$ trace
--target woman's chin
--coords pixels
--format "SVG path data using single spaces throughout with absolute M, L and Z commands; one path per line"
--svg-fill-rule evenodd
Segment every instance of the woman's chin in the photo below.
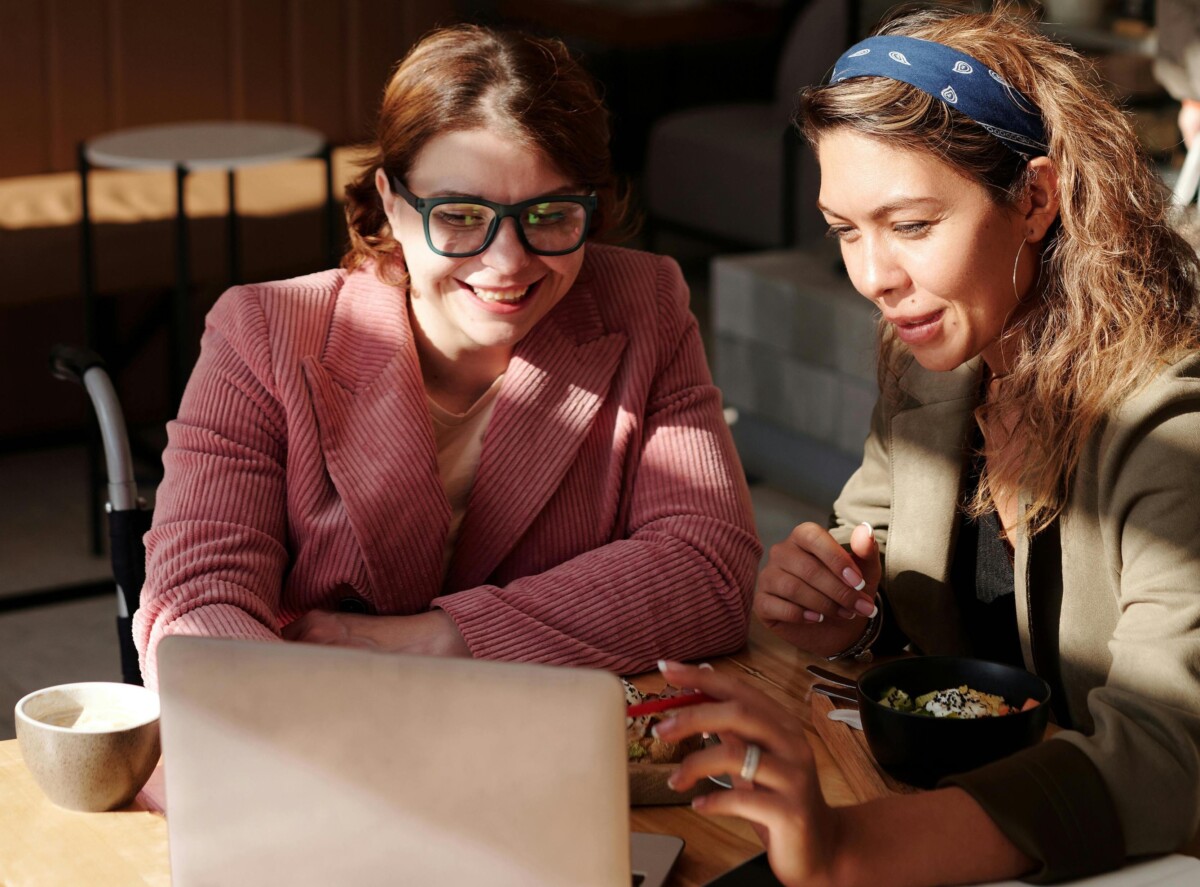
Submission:
M 952 355 L 941 350 L 913 348 L 910 345 L 910 350 L 917 363 L 923 368 L 932 372 L 950 372 L 960 367 L 971 358 L 956 354 Z

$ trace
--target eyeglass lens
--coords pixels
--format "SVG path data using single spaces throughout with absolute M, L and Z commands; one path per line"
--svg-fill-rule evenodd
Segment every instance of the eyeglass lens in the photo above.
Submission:
M 586 234 L 587 213 L 583 205 L 573 201 L 554 201 L 529 205 L 523 208 L 517 218 L 526 242 L 533 250 L 544 252 L 569 251 L 581 244 Z M 486 206 L 465 202 L 442 204 L 432 208 L 428 216 L 428 232 L 434 249 L 446 253 L 471 253 L 483 247 L 496 223 L 496 213 Z

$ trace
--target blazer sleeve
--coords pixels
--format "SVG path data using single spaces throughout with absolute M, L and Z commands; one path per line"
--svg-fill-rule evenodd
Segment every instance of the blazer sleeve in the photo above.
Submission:
M 474 656 L 604 668 L 624 674 L 645 671 L 662 658 L 689 659 L 731 652 L 745 644 L 754 579 L 762 549 L 755 531 L 747 487 L 722 410 L 720 393 L 711 380 L 695 318 L 687 307 L 687 287 L 675 262 L 659 259 L 657 278 L 657 366 L 645 407 L 641 442 L 625 503 L 627 536 L 577 556 L 545 572 L 517 579 L 505 586 L 485 585 L 437 598 L 433 603 L 452 616 Z
M 1095 726 L 1093 735 L 1063 734 L 1091 758 L 1109 786 L 1123 827 L 1128 855 L 1170 851 L 1192 837 L 1200 824 L 1200 378 L 1176 379 L 1140 403 L 1133 417 L 1118 420 L 1100 460 L 1101 489 L 1099 507 L 1108 562 L 1119 577 L 1119 618 L 1108 647 L 1113 661 L 1103 683 L 1088 695 L 1088 707 Z
M 252 287 L 228 291 L 209 314 L 199 358 L 174 421 L 168 423 L 168 444 L 164 454 L 164 480 L 158 488 L 152 526 L 145 538 L 147 554 L 146 580 L 133 624 L 146 685 L 157 686 L 155 650 L 161 638 L 175 633 L 263 639 L 278 638 L 279 595 L 286 566 L 284 464 L 286 449 L 286 419 L 271 379 L 270 346 L 266 320 Z
M 1101 443 L 1096 478 L 1077 478 L 1076 485 L 1096 485 L 1103 560 L 1114 580 L 1120 616 L 1108 644 L 1112 664 L 1086 699 L 1094 727 L 1090 735 L 1069 730 L 1012 758 L 952 780 L 972 793 L 1007 834 L 1041 864 L 1033 880 L 1050 881 L 1089 874 L 1119 864 L 1123 857 L 1174 851 L 1190 841 L 1200 825 L 1200 417 L 1200 380 L 1191 378 L 1156 387 L 1117 416 Z
M 880 396 L 873 410 L 868 435 L 864 445 L 863 462 L 847 481 L 835 502 L 830 520 L 830 533 L 848 551 L 853 530 L 864 521 L 870 524 L 880 550 L 881 567 L 885 577 L 887 549 L 891 519 L 891 470 L 888 427 L 890 416 L 885 406 L 887 398 Z M 900 628 L 887 601 L 886 583 L 882 580 L 878 590 L 883 601 L 881 630 L 871 649 L 878 655 L 890 655 L 898 653 L 910 642 Z
M 862 464 L 849 478 L 835 502 L 831 522 L 831 533 L 841 545 L 848 546 L 853 529 L 864 521 L 870 523 L 883 557 L 886 553 L 891 507 L 891 471 L 888 440 L 888 417 L 885 410 L 885 398 L 879 397 L 873 410 L 868 436 L 865 442 Z

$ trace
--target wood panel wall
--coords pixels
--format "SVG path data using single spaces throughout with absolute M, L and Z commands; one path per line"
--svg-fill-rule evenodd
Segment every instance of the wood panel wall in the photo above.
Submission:
M 78 141 L 123 127 L 189 120 L 229 119 L 292 122 L 315 127 L 339 145 L 366 137 L 390 68 L 414 41 L 433 26 L 453 20 L 452 0 L 0 0 L 0 177 L 73 170 Z

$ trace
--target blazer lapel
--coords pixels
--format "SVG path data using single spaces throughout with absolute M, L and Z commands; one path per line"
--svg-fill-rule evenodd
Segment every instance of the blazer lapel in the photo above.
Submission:
M 447 593 L 482 584 L 511 551 L 560 484 L 605 398 L 627 341 L 625 333 L 607 333 L 589 282 L 581 277 L 572 290 L 518 345 L 507 371 L 484 443 L 482 456 L 445 585 Z
M 443 551 L 451 513 L 440 482 L 432 429 L 403 293 L 378 281 L 370 268 L 349 275 L 337 301 L 325 350 L 320 359 L 306 357 L 304 368 L 325 461 L 364 557 L 376 604 L 382 610 L 422 607 L 437 594 L 441 584 Z
M 963 446 L 972 416 L 979 376 L 979 364 L 974 361 L 950 373 L 930 373 L 913 362 L 899 381 L 907 392 L 919 374 L 921 398 L 894 415 L 889 431 L 893 470 L 892 516 L 889 528 L 886 564 L 888 595 L 912 641 L 922 650 L 957 654 L 969 649 L 948 578 L 963 471 Z

